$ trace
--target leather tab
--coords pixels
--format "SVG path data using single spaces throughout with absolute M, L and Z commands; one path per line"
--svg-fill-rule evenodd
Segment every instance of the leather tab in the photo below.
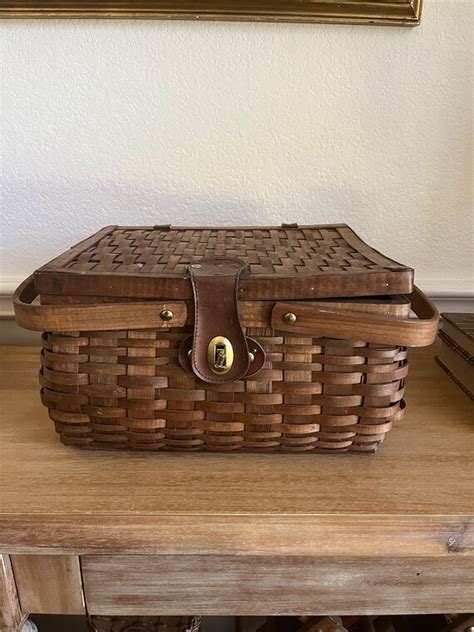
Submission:
M 247 342 L 239 319 L 237 294 L 239 277 L 246 264 L 240 260 L 227 258 L 202 259 L 188 268 L 194 293 L 195 313 L 193 344 L 191 360 L 193 372 L 205 382 L 214 383 L 228 382 L 242 378 L 248 371 L 250 362 Z

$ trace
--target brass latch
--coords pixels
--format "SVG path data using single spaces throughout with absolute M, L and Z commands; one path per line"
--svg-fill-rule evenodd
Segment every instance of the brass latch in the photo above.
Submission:
M 231 342 L 226 338 L 222 336 L 215 336 L 210 342 L 208 348 L 208 355 L 207 353 L 209 367 L 211 371 L 217 374 L 224 374 L 228 372 L 232 366 L 234 359 L 234 351 Z

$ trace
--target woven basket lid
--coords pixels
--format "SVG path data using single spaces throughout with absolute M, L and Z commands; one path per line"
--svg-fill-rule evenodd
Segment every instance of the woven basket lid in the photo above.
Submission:
M 413 270 L 386 257 L 363 242 L 348 225 L 338 225 L 222 228 L 172 227 L 165 226 L 145 227 L 129 227 L 109 226 L 73 247 L 35 272 L 35 286 L 39 294 L 80 296 L 185 299 L 193 297 L 187 270 L 188 265 L 206 257 L 218 256 L 234 257 L 247 263 L 248 267 L 241 277 L 239 288 L 239 298 L 247 300 L 274 300 L 388 295 L 411 293 L 413 285 Z

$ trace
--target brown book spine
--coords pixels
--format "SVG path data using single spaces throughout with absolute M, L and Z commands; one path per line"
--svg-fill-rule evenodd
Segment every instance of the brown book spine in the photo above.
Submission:
M 474 393 L 469 390 L 450 370 L 440 359 L 439 356 L 435 356 L 435 360 L 438 364 L 456 384 L 459 388 L 463 390 L 466 395 L 472 400 L 474 400 Z
M 449 336 L 441 330 L 439 332 L 439 336 L 444 344 L 446 344 L 463 358 L 468 364 L 473 365 L 474 363 L 474 356 L 470 355 L 465 349 L 458 344 Z

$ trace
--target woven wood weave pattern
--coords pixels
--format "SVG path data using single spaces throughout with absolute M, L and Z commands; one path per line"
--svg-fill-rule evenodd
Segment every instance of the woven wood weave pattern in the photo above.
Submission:
M 201 617 L 155 616 L 140 616 L 136 617 L 128 616 L 121 617 L 103 616 L 89 616 L 87 621 L 90 632 L 199 632 L 201 623 Z
M 164 330 L 64 333 L 44 333 L 41 371 L 42 397 L 63 443 L 82 447 L 157 450 L 186 450 L 307 451 L 338 452 L 375 450 L 395 421 L 404 414 L 404 381 L 407 374 L 407 349 L 403 347 L 371 344 L 365 342 L 283 334 L 268 328 L 247 328 L 247 335 L 256 339 L 265 347 L 267 362 L 258 374 L 248 379 L 217 385 L 205 383 L 183 369 L 177 362 L 178 349 L 182 340 L 192 332 L 190 327 Z
M 294 229 L 278 228 L 264 229 L 170 229 L 116 228 L 86 249 L 65 256 L 56 262 L 62 264 L 63 269 L 76 272 L 138 273 L 156 275 L 185 275 L 187 265 L 204 257 L 223 256 L 241 259 L 248 263 L 251 275 L 312 275 L 367 271 L 401 270 L 403 266 L 383 256 L 362 242 L 347 227 L 309 228 Z

